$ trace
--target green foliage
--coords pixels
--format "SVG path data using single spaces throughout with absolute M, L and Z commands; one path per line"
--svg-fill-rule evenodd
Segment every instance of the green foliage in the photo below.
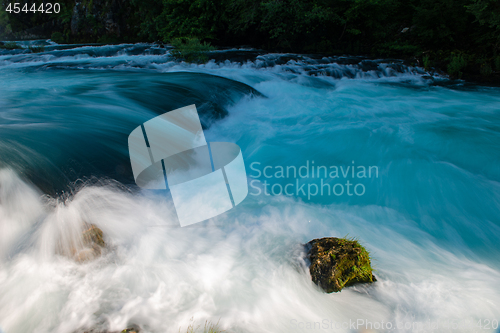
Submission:
M 451 59 L 447 67 L 448 74 L 452 77 L 455 78 L 461 78 L 463 74 L 463 70 L 467 65 L 467 60 L 465 55 L 461 53 L 457 54 L 452 54 Z
M 12 50 L 17 49 L 24 49 L 21 46 L 14 42 L 7 42 L 2 45 L 0 45 L 0 49 Z
M 155 21 L 157 25 L 158 34 L 163 40 L 167 41 L 186 36 L 201 39 L 206 39 L 215 38 L 216 33 L 226 28 L 224 24 L 227 21 L 225 17 L 227 4 L 227 0 L 163 0 L 163 10 L 159 16 Z
M 446 68 L 453 77 L 476 75 L 495 76 L 500 67 L 497 60 L 500 54 L 500 0 L 130 0 L 123 2 L 104 0 L 85 0 L 76 3 L 72 0 L 60 0 L 61 13 L 48 15 L 39 13 L 10 14 L 0 9 L 0 36 L 11 40 L 44 32 L 56 42 L 95 42 L 110 43 L 128 41 L 173 41 L 180 38 L 173 56 L 188 61 L 201 62 L 206 61 L 206 52 L 198 41 L 227 46 L 249 45 L 270 50 L 302 53 L 345 54 L 360 54 L 374 56 L 411 58 L 423 56 L 424 68 L 434 67 Z M 112 28 L 107 25 L 108 17 L 113 17 Z M 0 0 L 3 7 L 7 0 Z M 73 20 L 76 12 L 79 20 Z
M 177 38 L 173 39 L 171 43 L 174 48 L 170 53 L 175 59 L 184 61 L 192 63 L 205 63 L 208 59 L 207 53 L 210 51 L 215 50 L 215 48 L 206 42 L 201 43 L 198 38 Z
M 3 7 L 1 11 L 0 9 L 0 38 L 2 38 L 2 39 L 6 36 L 10 35 L 12 33 L 12 29 L 10 25 L 9 18 L 6 11 L 3 10 Z
M 474 15 L 475 19 L 474 23 L 478 26 L 475 33 L 473 34 L 475 43 L 474 47 L 477 48 L 475 53 L 485 56 L 494 56 L 500 54 L 500 1 L 496 0 L 470 0 L 470 3 L 467 7 L 468 11 Z M 487 68 L 481 68 L 481 73 L 488 73 Z
M 482 25 L 486 25 L 492 28 L 496 29 L 497 37 L 499 37 L 500 29 L 500 2 L 497 0 L 473 0 L 471 5 L 466 6 L 469 11 L 474 14 L 478 22 Z
M 415 27 L 411 33 L 416 36 L 419 44 L 426 48 L 441 49 L 445 48 L 454 49 L 465 47 L 470 43 L 471 25 L 474 19 L 473 15 L 468 12 L 465 6 L 470 0 L 419 0 L 413 5 L 414 13 L 412 22 Z
M 267 34 L 270 39 L 276 40 L 276 46 L 290 49 L 294 49 L 299 43 L 305 39 L 313 37 L 321 26 L 328 25 L 329 21 L 337 19 L 329 9 L 324 7 L 317 3 L 300 0 L 288 0 L 284 1 L 268 0 L 261 2 L 260 6 L 262 15 L 259 30 Z
M 481 75 L 486 77 L 490 76 L 493 72 L 493 70 L 490 64 L 488 63 L 483 63 L 480 68 L 480 73 Z
M 64 43 L 65 41 L 64 35 L 60 32 L 53 32 L 51 36 L 51 40 L 56 43 Z
M 163 2 L 160 0 L 151 1 L 137 0 L 130 0 L 131 6 L 130 10 L 134 13 L 128 20 L 128 23 L 139 28 L 136 32 L 137 36 L 141 38 L 144 41 L 156 41 L 159 39 L 158 28 L 161 24 L 161 19 L 160 15 L 163 10 Z
M 424 55 L 422 59 L 424 68 L 427 70 L 431 69 L 430 68 L 430 56 L 428 55 Z

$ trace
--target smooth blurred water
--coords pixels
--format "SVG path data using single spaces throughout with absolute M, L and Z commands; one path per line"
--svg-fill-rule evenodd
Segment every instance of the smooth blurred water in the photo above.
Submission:
M 0 51 L 0 300 L 0 326 L 7 332 L 82 332 L 90 328 L 114 331 L 136 324 L 146 332 L 183 332 L 190 323 L 202 324 L 208 319 L 229 332 L 367 332 L 342 325 L 357 320 L 394 323 L 393 329 L 379 328 L 376 332 L 495 332 L 494 321 L 500 319 L 500 246 L 500 89 L 452 82 L 395 61 L 347 57 L 319 58 L 296 55 L 261 54 L 254 50 L 216 51 L 207 65 L 193 65 L 172 61 L 167 50 L 149 44 L 71 47 L 49 44 L 44 53 L 31 54 L 27 51 Z M 194 103 L 198 107 L 208 141 L 236 142 L 242 149 L 249 177 L 250 195 L 234 210 L 193 228 L 179 228 L 169 194 L 140 191 L 133 183 L 127 147 L 127 136 L 135 127 L 163 112 Z M 314 286 L 302 261 L 301 244 L 318 237 L 347 235 L 359 238 L 372 254 L 377 284 L 353 287 L 336 294 L 324 294 Z M 309 168 L 308 178 L 259 178 L 253 168 L 300 167 L 314 162 L 314 166 L 377 166 L 378 177 L 312 178 L 314 172 Z M 61 254 L 61 246 L 76 238 L 83 223 L 93 223 L 103 230 L 110 249 L 97 261 L 78 264 Z M 270 195 L 253 195 L 260 189 L 296 184 L 321 187 L 321 181 L 345 184 L 346 180 L 364 186 L 364 195 Z M 433 328 L 403 327 L 413 323 L 439 325 Z M 474 328 L 453 326 L 468 321 Z

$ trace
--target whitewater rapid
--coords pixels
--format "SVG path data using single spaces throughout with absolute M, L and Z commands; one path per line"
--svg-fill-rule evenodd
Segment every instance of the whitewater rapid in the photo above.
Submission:
M 116 331 L 135 325 L 145 332 L 185 332 L 190 324 L 201 328 L 207 320 L 230 332 L 496 332 L 495 322 L 500 319 L 500 248 L 497 241 L 500 235 L 500 89 L 453 82 L 396 61 L 342 57 L 317 59 L 298 55 L 255 54 L 255 50 L 220 51 L 205 65 L 178 63 L 169 57 L 168 50 L 150 44 L 67 47 L 50 44 L 41 55 L 18 51 L 1 51 L 0 62 L 0 327 L 6 333 Z M 179 228 L 171 198 L 164 193 L 138 190 L 131 179 L 126 138 L 132 129 L 158 114 L 193 102 L 200 108 L 208 142 L 236 142 L 242 149 L 249 181 L 262 189 L 264 182 L 284 188 L 288 183 L 314 185 L 351 182 L 364 184 L 364 195 L 252 195 L 230 212 L 193 227 Z M 352 287 L 335 294 L 325 294 L 311 282 L 300 245 L 316 237 L 345 236 L 357 237 L 371 253 L 378 283 Z M 313 161 L 316 166 L 377 166 L 377 177 L 288 178 L 257 176 L 252 168 L 300 167 Z M 84 224 L 90 223 L 102 228 L 108 248 L 98 260 L 78 264 L 60 252 L 79 235 Z

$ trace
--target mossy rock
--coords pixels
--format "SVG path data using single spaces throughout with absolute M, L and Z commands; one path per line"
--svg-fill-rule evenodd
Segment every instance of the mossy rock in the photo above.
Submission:
M 376 281 L 371 264 L 369 253 L 356 239 L 352 239 L 329 237 L 327 238 L 315 239 L 306 244 L 307 257 L 311 263 L 309 269 L 313 282 L 328 293 L 341 291 L 345 287 L 360 283 L 371 283 Z

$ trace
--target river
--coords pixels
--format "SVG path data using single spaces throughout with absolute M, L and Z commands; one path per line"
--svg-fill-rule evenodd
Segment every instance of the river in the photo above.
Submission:
M 213 52 L 205 65 L 174 62 L 167 49 L 151 44 L 96 45 L 58 45 L 48 41 L 41 54 L 24 50 L 0 51 L 0 329 L 7 333 L 46 332 L 83 332 L 89 329 L 119 331 L 134 324 L 146 332 L 186 332 L 190 324 L 196 327 L 210 321 L 228 332 L 496 332 L 500 315 L 500 89 L 451 80 L 392 59 L 373 60 L 356 57 L 324 57 L 289 54 L 268 54 L 257 50 L 235 49 Z M 180 228 L 170 194 L 135 187 L 126 139 L 134 128 L 162 113 L 196 103 L 208 142 L 233 142 L 240 146 L 245 163 L 249 186 L 248 197 L 233 209 L 206 222 Z M 358 285 L 333 294 L 325 294 L 312 283 L 304 264 L 300 245 L 312 239 L 329 236 L 356 237 L 370 252 L 378 281 L 372 285 Z M 80 264 L 60 254 L 61 243 L 85 223 L 92 223 L 103 230 L 109 249 L 98 259 Z

